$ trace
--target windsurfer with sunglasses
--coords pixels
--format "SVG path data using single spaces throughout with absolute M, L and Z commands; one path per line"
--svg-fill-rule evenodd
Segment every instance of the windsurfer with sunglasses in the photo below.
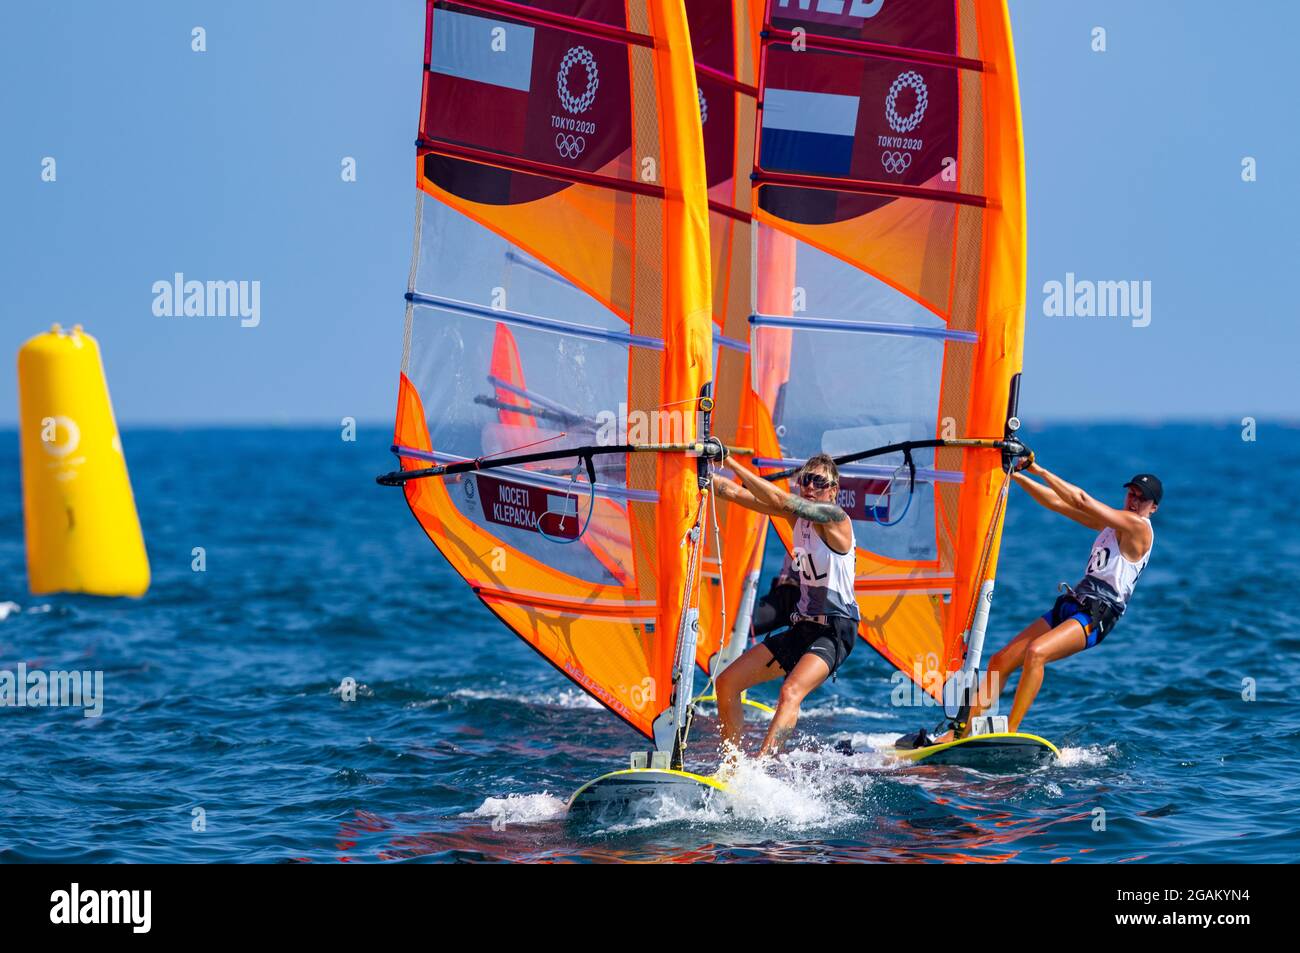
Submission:
M 724 758 L 740 751 L 743 724 L 742 693 L 756 684 L 784 677 L 777 708 L 760 751 L 760 756 L 780 752 L 796 726 L 802 700 L 837 670 L 850 653 L 856 640 L 859 615 L 854 595 L 855 545 L 851 520 L 836 501 L 839 485 L 838 470 L 831 456 L 821 453 L 809 459 L 797 475 L 798 494 L 787 493 L 728 456 L 726 464 L 737 476 L 739 483 L 715 474 L 712 488 L 719 497 L 751 510 L 790 522 L 793 537 L 791 568 L 798 581 L 798 600 L 789 616 L 790 628 L 770 635 L 752 647 L 719 674 L 716 684 Z M 780 614 L 773 589 L 755 615 L 756 619 Z
M 1138 474 L 1125 484 L 1126 496 L 1122 508 L 1110 507 L 1032 461 L 1032 454 L 1023 470 L 1012 477 L 1039 504 L 1098 532 L 1082 580 L 1073 587 L 1062 584 L 1062 593 L 1048 612 L 1036 619 L 990 660 L 988 671 L 982 676 L 976 705 L 972 706 L 970 717 L 977 716 L 995 703 L 1008 677 L 1018 669 L 1022 672 L 1008 721 L 1009 731 L 1017 731 L 1043 683 L 1045 665 L 1099 645 L 1121 617 L 1148 562 L 1155 542 L 1152 520 L 1164 493 L 1160 479 L 1149 473 Z M 969 729 L 969 721 L 931 741 L 923 731 L 916 738 L 902 738 L 900 746 L 915 748 L 948 741 Z M 1025 474 L 1042 477 L 1042 485 Z

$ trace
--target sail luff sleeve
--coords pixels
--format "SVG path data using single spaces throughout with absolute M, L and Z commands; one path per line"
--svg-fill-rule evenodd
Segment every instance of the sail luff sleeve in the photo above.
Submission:
M 981 75 L 986 186 L 992 206 L 985 212 L 979 324 L 980 333 L 969 416 L 974 433 L 1000 434 L 1006 426 L 1007 398 L 1014 377 L 1022 368 L 1027 259 L 1024 156 L 1018 85 L 1009 14 L 1002 0 L 980 0 L 975 9 L 981 56 L 990 66 Z M 975 516 L 963 522 L 956 571 L 960 581 L 953 597 L 963 609 L 979 597 L 981 585 L 995 578 L 1001 540 L 1000 526 L 990 532 L 989 523 L 997 518 L 997 500 L 1003 477 L 1000 455 L 993 451 L 967 454 L 967 479 L 960 504 L 962 513 Z M 948 671 L 961 667 L 967 647 L 963 629 L 965 613 L 952 613 L 945 635 Z M 982 578 L 977 572 L 986 536 L 991 547 Z
M 714 346 L 714 407 L 711 417 L 712 433 L 729 447 L 755 447 L 760 443 L 756 427 L 761 423 L 750 384 L 749 317 L 751 313 L 752 251 L 751 177 L 756 108 L 756 54 L 758 37 L 748 0 L 685 0 L 696 72 L 708 192 Z M 765 516 L 721 500 L 713 500 L 711 514 L 716 513 L 718 534 L 708 533 L 696 660 L 701 670 L 712 674 L 714 660 L 730 634 L 738 614 L 750 568 L 760 557 L 767 524 Z
M 684 7 L 680 2 L 650 2 L 649 15 L 662 44 L 655 51 L 662 152 L 659 158 L 666 190 L 664 252 L 665 301 L 664 350 L 662 394 L 666 406 L 682 412 L 689 437 L 696 437 L 697 401 L 712 376 L 712 330 L 709 225 L 703 142 L 690 35 Z M 661 568 L 658 597 L 664 631 L 676 635 L 686 614 L 699 607 L 699 558 L 694 563 L 697 579 L 687 579 L 691 543 L 683 544 L 695 522 L 702 500 L 694 457 L 658 456 L 658 553 Z M 674 647 L 666 638 L 659 647 L 670 665 Z M 667 685 L 659 696 L 662 706 L 670 702 Z M 692 592 L 691 604 L 683 604 L 683 593 Z

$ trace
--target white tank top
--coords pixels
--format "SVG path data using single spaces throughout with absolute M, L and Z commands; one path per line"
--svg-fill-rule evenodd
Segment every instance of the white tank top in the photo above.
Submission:
M 826 544 L 807 520 L 800 518 L 794 523 L 791 565 L 799 580 L 800 590 L 797 613 L 807 616 L 827 615 L 859 619 L 859 612 L 854 595 L 855 553 L 853 545 L 844 553 L 838 553 Z
M 1085 573 L 1085 578 L 1090 577 L 1105 583 L 1119 595 L 1122 605 L 1126 606 L 1135 588 L 1138 577 L 1146 566 L 1154 546 L 1154 531 L 1152 527 L 1152 542 L 1139 562 L 1132 562 L 1123 556 L 1114 528 L 1106 527 L 1099 534 L 1094 542 Z M 1150 525 L 1149 518 L 1142 518 Z

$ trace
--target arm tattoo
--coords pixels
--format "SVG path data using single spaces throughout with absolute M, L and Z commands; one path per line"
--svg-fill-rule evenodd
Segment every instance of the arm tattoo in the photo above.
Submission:
M 747 493 L 743 487 L 723 477 L 715 475 L 712 481 L 712 486 L 715 494 L 725 500 L 742 502 Z
M 825 523 L 840 522 L 848 519 L 847 515 L 838 505 L 828 502 L 814 502 L 798 496 L 790 495 L 784 503 L 784 508 L 791 513 L 814 523 Z

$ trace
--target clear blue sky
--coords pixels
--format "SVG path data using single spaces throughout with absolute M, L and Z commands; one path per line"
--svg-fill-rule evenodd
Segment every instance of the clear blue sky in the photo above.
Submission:
M 199 423 L 335 423 L 345 415 L 379 422 L 392 418 L 414 202 L 413 142 L 417 117 L 424 5 L 422 0 L 154 2 L 0 4 L 0 427 L 16 422 L 15 352 L 22 341 L 56 321 L 83 324 L 102 341 L 118 418 L 125 425 Z M 1087 3 L 1011 0 L 1024 109 L 1030 217 L 1029 310 L 1023 409 L 1028 419 L 1300 417 L 1294 358 L 1300 339 L 1293 277 L 1300 261 L 1293 43 L 1300 27 L 1297 5 L 1269 0 L 1091 0 Z M 261 326 L 250 330 L 224 319 L 171 320 L 153 316 L 151 284 L 178 271 L 200 279 L 257 279 L 262 285 Z M 1088 279 L 1152 281 L 1152 324 L 1139 329 L 1123 318 L 1044 318 L 1041 286 L 1069 272 Z M 1241 157 L 1258 158 L 1259 182 L 1241 182 Z M 208 52 L 190 52 L 190 30 L 206 28 Z M 1106 28 L 1109 52 L 1092 53 L 1090 31 Z M 340 162 L 355 156 L 359 181 L 341 182 Z M 57 183 L 41 182 L 41 160 L 57 159 Z

